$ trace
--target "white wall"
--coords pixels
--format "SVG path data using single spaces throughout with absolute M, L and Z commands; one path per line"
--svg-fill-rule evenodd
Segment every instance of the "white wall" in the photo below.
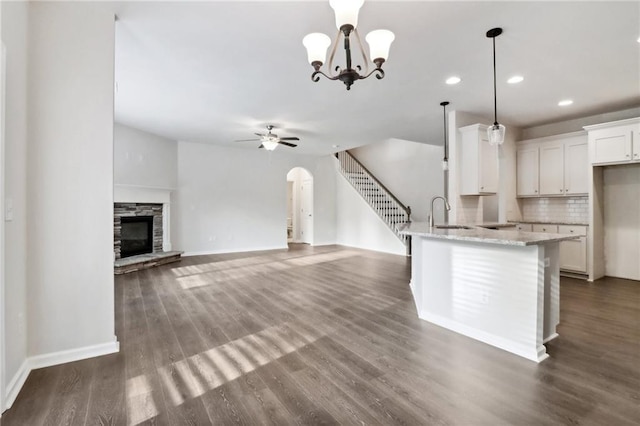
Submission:
M 636 280 L 640 280 L 640 164 L 605 167 L 603 171 L 604 179 L 604 235 L 605 275 Z
M 335 172 L 337 176 L 336 194 L 337 212 L 337 243 L 342 245 L 389 253 L 401 255 L 406 255 L 406 247 L 395 235 L 384 222 L 353 187 L 340 173 L 336 168 Z
M 117 123 L 114 126 L 114 184 L 119 185 L 126 185 L 146 187 L 172 189 L 177 186 L 177 142 Z
M 117 346 L 114 330 L 114 294 L 112 242 L 113 164 L 114 15 L 108 3 L 54 2 L 34 2 L 29 4 L 28 85 L 29 133 L 27 199 L 29 210 L 27 214 L 29 256 L 27 260 L 29 313 L 28 352 L 36 366 L 116 350 Z
M 280 148 L 273 152 L 255 149 L 233 148 L 186 142 L 178 142 L 178 188 L 173 199 L 172 214 L 173 248 L 191 254 L 234 252 L 281 248 L 286 248 L 287 188 L 287 173 L 294 167 L 303 167 L 314 176 L 314 245 L 335 244 L 335 174 L 332 157 L 317 157 L 301 156 Z
M 5 223 L 4 277 L 5 289 L 4 323 L 5 327 L 5 366 L 4 383 L 0 383 L 3 390 L 8 390 L 7 396 L 12 399 L 19 388 L 20 371 L 27 357 L 27 238 L 26 204 L 27 158 L 27 36 L 28 2 L 1 2 L 2 16 L 2 40 L 5 44 L 7 57 L 6 72 L 5 126 L 4 131 L 5 144 L 4 181 L 4 196 L 11 201 L 13 208 L 13 219 Z
M 441 164 L 444 154 L 443 147 L 397 139 L 391 139 L 384 142 L 365 146 L 349 151 L 405 205 L 411 206 L 412 212 L 412 221 L 427 221 L 430 207 L 430 201 L 433 196 L 444 195 L 444 175 Z M 434 205 L 436 221 L 443 221 L 444 213 L 443 203 L 439 201 Z

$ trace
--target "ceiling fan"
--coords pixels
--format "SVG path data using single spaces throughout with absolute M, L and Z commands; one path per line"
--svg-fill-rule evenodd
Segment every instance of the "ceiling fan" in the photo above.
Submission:
M 274 150 L 279 144 L 291 147 L 296 147 L 297 145 L 285 141 L 296 141 L 301 140 L 297 137 L 279 137 L 271 132 L 274 127 L 273 125 L 266 125 L 268 132 L 267 134 L 255 133 L 255 135 L 259 136 L 259 139 L 254 139 L 236 140 L 235 142 L 257 141 L 261 141 L 259 148 L 264 148 L 270 151 Z

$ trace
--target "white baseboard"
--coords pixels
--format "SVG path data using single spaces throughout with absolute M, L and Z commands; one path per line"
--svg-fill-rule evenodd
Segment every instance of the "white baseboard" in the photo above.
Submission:
M 119 343 L 114 337 L 114 341 L 100 344 L 40 355 L 29 358 L 29 366 L 31 370 L 86 359 L 118 352 L 119 350 Z
M 522 344 L 473 327 L 445 317 L 431 313 L 423 310 L 419 312 L 419 317 L 424 320 L 458 333 L 522 357 L 538 363 L 549 357 L 546 353 L 546 348 L 542 345 L 536 348 L 528 347 Z
M 27 358 L 22 364 L 13 378 L 9 383 L 5 393 L 6 397 L 4 410 L 9 409 L 12 405 L 32 370 L 100 356 L 119 352 L 119 344 L 114 335 L 114 340 L 110 342 L 46 354 L 39 355 Z
M 286 245 L 282 246 L 258 247 L 245 248 L 241 249 L 223 249 L 219 250 L 197 251 L 186 251 L 181 255 L 184 257 L 196 256 L 205 255 L 224 254 L 229 253 L 244 253 L 249 252 L 260 251 L 279 250 L 286 249 L 289 247 Z
M 31 370 L 29 367 L 29 360 L 25 358 L 25 360 L 20 367 L 10 382 L 8 383 L 5 394 L 5 405 L 0 411 L 8 410 L 12 405 L 26 381 Z

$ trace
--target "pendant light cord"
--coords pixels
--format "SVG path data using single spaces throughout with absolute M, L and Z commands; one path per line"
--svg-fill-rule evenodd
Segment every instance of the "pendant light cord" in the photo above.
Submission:
M 493 68 L 494 90 L 494 126 L 498 125 L 497 116 L 497 99 L 496 78 L 496 63 L 495 42 L 495 37 L 492 37 L 493 43 Z
M 447 104 L 443 105 L 443 115 L 444 129 L 443 127 L 444 133 L 444 160 L 447 161 L 448 159 L 448 151 L 447 136 L 446 115 L 446 105 Z
M 446 114 L 446 106 L 450 104 L 449 103 L 448 101 L 444 101 L 439 104 L 443 107 L 443 119 L 444 125 L 443 129 L 444 137 L 444 156 L 443 160 L 448 162 L 448 152 L 447 135 Z

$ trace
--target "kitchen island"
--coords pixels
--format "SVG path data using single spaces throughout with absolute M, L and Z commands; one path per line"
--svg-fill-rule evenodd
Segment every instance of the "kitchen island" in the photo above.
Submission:
M 486 229 L 474 226 L 463 229 L 430 227 L 427 223 L 416 222 L 406 224 L 401 232 L 412 237 L 412 270 L 411 287 L 419 318 L 537 362 L 548 358 L 544 343 L 556 337 L 556 327 L 559 322 L 559 242 L 577 237 L 569 235 Z

